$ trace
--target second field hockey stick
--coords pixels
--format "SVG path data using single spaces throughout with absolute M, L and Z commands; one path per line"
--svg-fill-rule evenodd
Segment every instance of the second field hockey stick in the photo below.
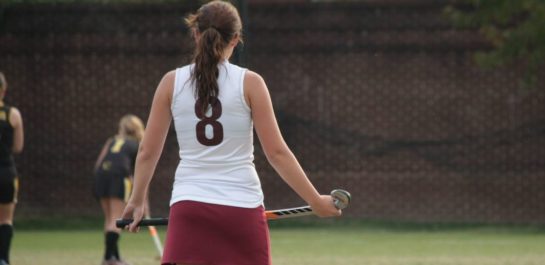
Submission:
M 163 253 L 163 247 L 157 231 L 155 227 L 156 226 L 151 225 L 149 226 L 148 227 L 149 231 L 154 243 L 159 255 L 159 259 L 162 257 Z M 149 216 L 146 216 L 147 219 L 149 219 Z
M 163 252 L 163 247 L 159 235 L 155 226 L 148 226 L 149 233 L 152 239 L 158 254 L 157 258 L 160 260 L 162 258 Z M 145 218 L 150 218 L 150 209 L 149 200 L 146 200 Z
M 285 209 L 273 210 L 265 211 L 265 215 L 268 220 L 282 219 L 287 218 L 306 216 L 313 214 L 312 210 L 310 206 L 302 206 L 304 207 L 289 208 Z M 336 209 L 342 209 L 348 207 L 351 197 L 350 193 L 344 190 L 336 189 L 331 192 L 334 202 Z M 168 225 L 168 218 L 147 218 L 141 220 L 137 226 L 153 226 Z M 132 223 L 134 219 L 119 219 L 115 221 L 118 228 L 122 228 Z

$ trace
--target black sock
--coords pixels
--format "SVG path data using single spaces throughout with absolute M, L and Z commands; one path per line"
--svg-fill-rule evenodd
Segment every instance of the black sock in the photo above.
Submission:
M 120 259 L 118 247 L 119 233 L 111 231 L 108 231 L 105 235 L 105 241 L 106 249 L 104 259 L 107 260 L 113 258 L 120 260 L 118 259 Z
M 13 235 L 13 229 L 12 225 L 7 224 L 4 224 L 0 225 L 0 260 L 4 260 L 5 262 L 9 263 L 9 253 L 11 242 Z

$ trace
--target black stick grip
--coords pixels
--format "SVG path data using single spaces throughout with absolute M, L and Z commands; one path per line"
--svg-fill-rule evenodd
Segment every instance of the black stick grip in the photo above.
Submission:
M 168 225 L 168 219 L 166 218 L 150 218 L 146 219 L 142 219 L 138 224 L 138 226 L 157 226 Z M 125 226 L 130 225 L 133 221 L 133 219 L 117 219 L 116 222 L 116 227 L 120 228 L 124 228 Z

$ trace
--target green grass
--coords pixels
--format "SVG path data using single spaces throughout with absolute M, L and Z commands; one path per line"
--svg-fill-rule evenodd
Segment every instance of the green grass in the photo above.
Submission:
M 423 225 L 400 225 L 373 223 L 330 223 L 314 224 L 296 223 L 286 226 L 282 223 L 273 223 L 271 230 L 273 261 L 275 265 L 335 265 L 339 264 L 364 265 L 515 265 L 541 265 L 545 259 L 545 232 L 542 227 L 484 226 L 482 225 L 435 226 Z M 98 228 L 82 229 L 75 227 L 70 228 L 38 229 L 24 226 L 16 231 L 12 249 L 12 264 L 17 265 L 37 264 L 46 265 L 96 265 L 101 263 L 103 234 Z M 144 265 L 159 264 L 153 244 L 146 230 L 144 230 L 138 234 L 124 233 L 121 240 L 121 254 L 134 265 Z M 160 230 L 163 240 L 165 230 Z

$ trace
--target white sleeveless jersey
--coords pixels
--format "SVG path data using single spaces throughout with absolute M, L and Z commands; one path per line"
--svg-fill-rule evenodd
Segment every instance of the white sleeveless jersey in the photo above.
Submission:
M 219 89 L 218 104 L 208 110 L 205 116 L 201 115 L 200 103 L 196 105 L 195 86 L 190 79 L 191 68 L 195 65 L 190 65 L 177 69 L 173 93 L 171 109 L 179 146 L 180 162 L 176 171 L 170 205 L 183 200 L 189 200 L 216 204 L 249 208 L 254 208 L 263 204 L 263 194 L 260 183 L 253 161 L 253 123 L 251 117 L 251 112 L 244 98 L 243 81 L 246 70 L 225 61 L 219 64 L 219 72 L 218 83 Z

